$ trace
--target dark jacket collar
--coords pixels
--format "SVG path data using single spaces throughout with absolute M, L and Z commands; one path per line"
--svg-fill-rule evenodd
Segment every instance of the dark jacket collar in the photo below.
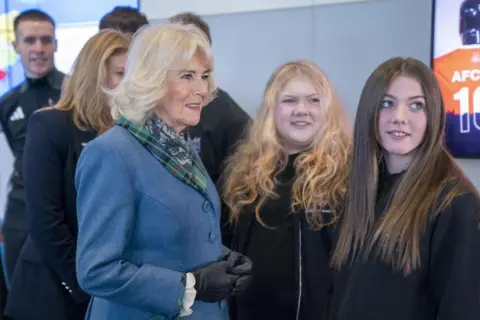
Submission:
M 393 189 L 395 185 L 400 179 L 404 174 L 406 170 L 404 170 L 398 173 L 390 173 L 384 160 L 382 160 L 379 164 L 379 172 L 378 179 L 377 194 L 384 194 L 388 193 Z
M 54 69 L 44 77 L 39 79 L 34 80 L 37 81 L 44 79 L 45 79 L 50 86 L 55 89 L 60 90 L 61 90 L 65 74 L 60 71 L 54 67 Z M 25 80 L 21 85 L 20 93 L 21 91 L 21 93 L 25 92 L 30 88 L 32 80 L 26 79 Z

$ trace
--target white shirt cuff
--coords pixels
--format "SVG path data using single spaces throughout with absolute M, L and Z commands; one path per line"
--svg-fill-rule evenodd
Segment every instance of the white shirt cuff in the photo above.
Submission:
M 183 300 L 181 309 L 179 315 L 181 317 L 190 316 L 193 312 L 191 309 L 194 303 L 196 295 L 196 291 L 194 287 L 195 285 L 195 278 L 192 273 L 187 273 L 186 276 L 186 286 Z

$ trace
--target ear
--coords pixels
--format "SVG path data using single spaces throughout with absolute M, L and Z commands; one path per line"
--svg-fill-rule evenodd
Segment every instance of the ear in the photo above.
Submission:
M 58 41 L 55 37 L 53 41 L 54 48 L 54 52 L 57 52 L 58 46 Z

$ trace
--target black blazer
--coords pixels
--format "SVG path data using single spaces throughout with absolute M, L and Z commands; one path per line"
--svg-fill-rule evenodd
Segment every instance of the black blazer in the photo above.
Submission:
M 77 161 L 84 146 L 97 135 L 92 131 L 81 131 L 74 125 L 71 112 L 48 108 L 34 113 L 29 121 L 24 157 L 24 176 L 26 200 L 26 210 L 29 227 L 29 235 L 22 250 L 14 272 L 5 314 L 15 319 L 60 320 L 84 319 L 87 306 L 90 297 L 80 289 L 76 277 L 75 264 L 77 229 L 75 175 Z

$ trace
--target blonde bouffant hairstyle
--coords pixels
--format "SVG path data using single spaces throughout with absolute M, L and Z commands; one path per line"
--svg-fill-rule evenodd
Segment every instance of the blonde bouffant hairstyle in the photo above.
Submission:
M 263 103 L 245 141 L 241 143 L 227 163 L 223 191 L 224 200 L 231 213 L 230 222 L 235 223 L 246 208 L 254 206 L 256 219 L 265 226 L 260 216 L 260 209 L 267 199 L 278 197 L 274 190 L 276 175 L 286 167 L 289 157 L 283 146 L 276 127 L 274 112 L 281 92 L 288 82 L 295 77 L 301 77 L 310 81 L 318 91 L 324 116 L 324 124 L 314 138 L 308 151 L 303 153 L 295 160 L 296 174 L 292 190 L 292 211 L 295 212 L 299 209 L 305 209 L 307 220 L 311 227 L 319 228 L 336 220 L 337 211 L 346 191 L 346 184 L 348 160 L 351 142 L 351 137 L 347 127 L 345 111 L 339 100 L 331 83 L 324 72 L 316 65 L 308 61 L 302 60 L 288 62 L 277 68 L 268 81 L 264 94 Z M 332 209 L 331 219 L 324 221 L 322 209 Z
M 200 54 L 207 64 L 209 71 L 213 73 L 214 63 L 210 44 L 206 35 L 198 28 L 192 25 L 183 25 L 175 23 L 161 23 L 142 27 L 134 36 L 128 53 L 125 70 L 125 74 L 122 80 L 116 88 L 108 91 L 112 110 L 112 116 L 115 121 L 122 117 L 134 122 L 142 124 L 152 115 L 154 111 L 165 98 L 168 92 L 168 75 L 172 72 L 182 70 L 196 54 Z M 215 96 L 217 88 L 212 75 L 208 79 L 208 94 L 205 105 L 212 101 Z

